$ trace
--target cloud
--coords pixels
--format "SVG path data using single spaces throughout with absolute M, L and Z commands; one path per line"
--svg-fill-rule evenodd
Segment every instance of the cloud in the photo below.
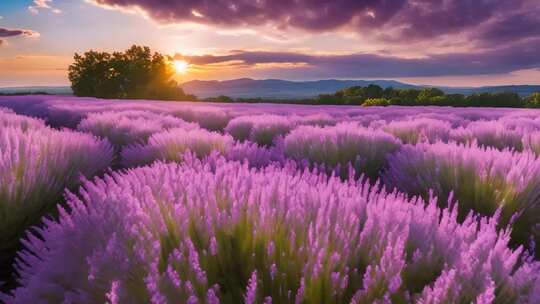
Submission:
M 231 52 L 231 54 L 218 56 L 214 55 L 189 56 L 185 56 L 178 54 L 174 57 L 177 59 L 183 59 L 188 61 L 192 64 L 202 65 L 226 63 L 227 62 L 240 62 L 246 65 L 251 65 L 269 63 L 308 63 L 312 61 L 317 57 L 300 53 L 288 52 L 273 52 L 257 51 L 249 52 L 236 50 Z
M 540 37 L 540 19 L 537 11 L 528 11 L 530 12 L 514 13 L 505 15 L 495 19 L 491 23 L 476 34 L 476 38 L 480 39 L 489 45 L 494 45 L 533 38 L 536 37 Z
M 8 43 L 4 40 L 0 39 L 0 47 L 1 47 L 7 44 Z
M 53 1 L 54 0 L 34 0 L 32 5 L 28 6 L 28 10 L 33 14 L 39 14 L 39 10 L 42 9 L 46 9 L 50 10 L 54 13 L 58 14 L 62 12 L 60 9 L 55 8 L 50 5 Z
M 294 77 L 326 78 L 330 77 L 341 78 L 405 77 L 454 76 L 506 73 L 518 70 L 540 68 L 540 52 L 537 51 L 537 47 L 540 43 L 540 38 L 500 48 L 468 53 L 440 54 L 432 55 L 421 58 L 404 58 L 393 56 L 361 53 L 342 55 L 314 55 L 290 52 L 237 51 L 224 55 L 185 56 L 178 54 L 174 58 L 186 60 L 192 64 L 203 67 L 220 65 L 225 68 L 266 66 L 283 67 L 291 66 L 287 71 L 287 75 Z
M 32 30 L 24 29 L 14 29 L 0 28 L 0 37 L 10 37 L 19 36 L 34 37 L 38 37 L 41 35 L 37 32 Z
M 175 23 L 190 22 L 215 26 L 236 28 L 266 26 L 283 31 L 293 28 L 313 32 L 321 32 L 341 30 L 377 37 L 379 40 L 391 43 L 407 43 L 414 41 L 430 40 L 445 35 L 470 35 L 480 44 L 498 39 L 493 34 L 502 27 L 507 40 L 517 40 L 528 37 L 538 37 L 538 22 L 540 7 L 537 0 L 478 0 L 474 1 L 460 0 L 339 0 L 331 1 L 309 0 L 285 0 L 281 1 L 261 0 L 246 1 L 242 0 L 217 0 L 213 1 L 199 0 L 180 1 L 160 0 L 87 0 L 98 5 L 112 8 L 142 12 L 151 18 L 164 23 Z

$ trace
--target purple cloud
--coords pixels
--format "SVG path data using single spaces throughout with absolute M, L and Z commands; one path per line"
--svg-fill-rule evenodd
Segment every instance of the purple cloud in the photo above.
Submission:
M 193 64 L 204 65 L 222 63 L 228 63 L 233 65 L 252 66 L 257 64 L 282 63 L 304 64 L 306 66 L 296 66 L 287 73 L 293 76 L 307 76 L 313 78 L 323 77 L 350 78 L 375 77 L 414 77 L 460 75 L 471 75 L 505 73 L 523 69 L 529 69 L 540 68 L 540 54 L 537 47 L 540 43 L 540 38 L 523 42 L 501 48 L 481 51 L 473 53 L 461 53 L 434 55 L 419 59 L 411 59 L 371 54 L 327 55 L 313 55 L 289 52 L 248 52 L 236 51 L 227 55 L 218 56 L 214 55 L 188 56 L 176 55 L 176 59 L 184 59 Z
M 21 36 L 36 37 L 40 34 L 36 32 L 31 30 L 23 29 L 14 29 L 0 28 L 0 37 L 8 37 Z
M 237 0 L 217 0 L 213 1 L 199 0 L 178 1 L 162 0 L 92 0 L 95 4 L 118 8 L 137 8 L 142 10 L 155 20 L 166 23 L 189 22 L 230 27 L 256 26 L 270 24 L 280 29 L 295 28 L 315 32 L 329 31 L 341 29 L 373 35 L 383 40 L 395 42 L 409 42 L 413 40 L 425 40 L 448 34 L 469 33 L 481 43 L 485 40 L 492 42 L 499 39 L 496 34 L 497 30 L 502 29 L 505 39 L 512 40 L 538 36 L 538 22 L 540 7 L 537 0 L 480 0 L 476 1 L 466 0 L 337 0 L 333 1 L 313 0 L 259 0 L 255 1 Z
M 509 42 L 537 37 L 540 37 L 540 22 L 539 11 L 531 11 L 527 12 L 507 14 L 498 18 L 487 27 L 476 34 L 478 39 L 480 39 L 491 45 L 495 45 Z
M 40 9 L 41 10 L 49 10 L 53 12 L 54 13 L 59 14 L 63 12 L 59 9 L 52 7 L 51 4 L 54 0 L 33 0 L 32 5 L 28 6 L 28 10 L 33 14 L 39 14 Z
M 212 55 L 190 56 L 185 56 L 178 54 L 174 57 L 177 59 L 182 59 L 186 60 L 192 64 L 202 65 L 222 63 L 234 61 L 240 61 L 245 65 L 251 65 L 267 63 L 310 63 L 317 57 L 299 53 L 289 52 L 267 52 L 263 51 L 253 52 L 249 52 L 237 50 L 228 55 Z

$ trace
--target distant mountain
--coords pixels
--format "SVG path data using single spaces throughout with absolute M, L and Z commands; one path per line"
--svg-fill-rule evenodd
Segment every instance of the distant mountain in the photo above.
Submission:
M 224 95 L 235 98 L 246 98 L 253 97 L 272 98 L 276 99 L 281 98 L 307 98 L 316 96 L 320 94 L 333 93 L 338 90 L 354 86 L 366 86 L 370 84 L 376 84 L 384 88 L 388 87 L 401 88 L 415 88 L 416 86 L 391 80 L 338 80 L 332 79 L 328 80 L 308 81 L 290 81 L 275 79 L 257 80 L 246 78 L 223 81 L 204 81 L 196 80 L 183 83 L 182 88 L 187 92 L 202 98 L 213 97 Z
M 275 79 L 257 80 L 246 78 L 222 81 L 203 81 L 197 80 L 186 82 L 182 84 L 183 89 L 187 92 L 202 98 L 213 97 L 224 95 L 235 98 L 249 98 L 256 97 L 277 99 L 282 98 L 307 98 L 314 97 L 320 94 L 334 93 L 335 91 L 354 86 L 366 86 L 370 84 L 375 84 L 384 88 L 391 87 L 402 89 L 407 88 L 413 88 L 420 89 L 430 86 L 414 85 L 392 80 L 335 80 L 335 79 L 312 81 L 290 81 Z M 509 86 L 462 87 L 439 87 L 447 93 L 458 93 L 467 95 L 477 92 L 505 92 L 509 91 L 517 93 L 523 96 L 527 96 L 534 92 L 540 92 L 540 85 L 511 85 Z
M 68 86 L 26 86 L 26 87 L 23 86 L 19 87 L 0 87 L 0 93 L 8 94 L 25 93 L 41 93 L 41 92 L 54 95 L 72 95 L 72 89 Z
M 414 85 L 392 80 L 335 80 L 335 79 L 312 81 L 291 81 L 275 79 L 257 80 L 246 78 L 222 81 L 203 81 L 197 80 L 186 82 L 182 84 L 183 89 L 188 93 L 193 94 L 201 98 L 216 97 L 220 95 L 224 95 L 235 98 L 254 98 L 258 97 L 270 99 L 295 99 L 315 97 L 320 94 L 334 93 L 335 91 L 354 86 L 366 86 L 370 84 L 375 84 L 384 88 L 391 87 L 402 89 L 409 88 L 419 89 L 431 86 Z M 505 86 L 463 87 L 438 87 L 447 93 L 458 93 L 468 95 L 477 92 L 515 92 L 522 96 L 527 96 L 534 92 L 540 92 L 540 85 L 509 85 Z M 26 87 L 10 87 L 0 88 L 0 93 L 29 93 L 43 92 L 56 95 L 72 95 L 71 87 L 65 86 L 28 86 Z

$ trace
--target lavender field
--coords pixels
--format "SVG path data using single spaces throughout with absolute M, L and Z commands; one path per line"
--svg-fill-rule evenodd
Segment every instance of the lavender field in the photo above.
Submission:
M 0 97 L 0 302 L 13 303 L 444 303 L 540 303 L 540 200 L 540 110 L 500 108 L 316 106 L 185 102 L 126 101 L 50 96 Z

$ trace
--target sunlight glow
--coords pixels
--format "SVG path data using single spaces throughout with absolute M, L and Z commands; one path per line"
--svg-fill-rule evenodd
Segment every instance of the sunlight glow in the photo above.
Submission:
M 183 60 L 175 60 L 174 63 L 174 67 L 177 73 L 182 74 L 186 74 L 189 67 L 189 63 Z

